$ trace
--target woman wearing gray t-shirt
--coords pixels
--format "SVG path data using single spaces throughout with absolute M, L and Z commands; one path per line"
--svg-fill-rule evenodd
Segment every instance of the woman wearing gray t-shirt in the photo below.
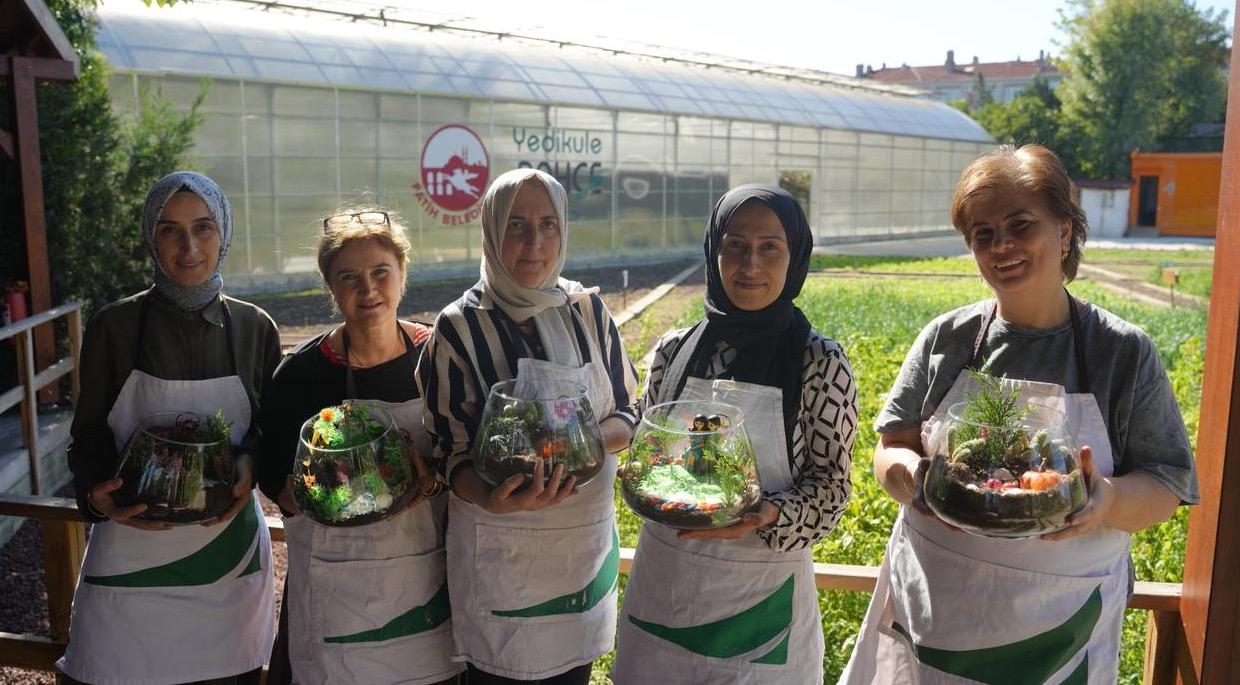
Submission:
M 878 482 L 903 505 L 888 544 L 876 590 L 842 683 L 951 683 L 994 682 L 994 675 L 1017 667 L 1034 682 L 1116 682 L 1123 613 L 1132 585 L 1129 555 L 1131 533 L 1167 520 L 1179 505 L 1199 502 L 1191 450 L 1181 414 L 1152 342 L 1141 330 L 1109 312 L 1073 297 L 1063 285 L 1075 277 L 1088 227 L 1074 187 L 1059 159 L 1043 146 L 1005 147 L 972 163 L 963 173 L 953 199 L 952 218 L 995 297 L 939 316 L 924 329 L 909 352 L 875 426 L 880 435 L 873 461 Z M 1051 399 L 1064 409 L 1088 484 L 1089 500 L 1063 530 L 1036 537 L 1011 539 L 968 534 L 941 521 L 925 504 L 922 489 L 929 462 L 922 429 L 943 420 L 948 406 L 978 392 L 977 380 L 966 369 L 982 367 L 1023 398 Z

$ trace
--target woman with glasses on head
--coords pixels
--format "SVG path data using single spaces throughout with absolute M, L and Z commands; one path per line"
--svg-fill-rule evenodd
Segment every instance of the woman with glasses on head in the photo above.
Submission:
M 80 362 L 81 388 L 74 415 L 68 458 L 80 512 L 93 526 L 73 604 L 69 645 L 58 665 L 61 684 L 202 683 L 213 685 L 257 684 L 270 647 L 274 620 L 273 581 L 269 533 L 252 489 L 251 462 L 260 438 L 253 421 L 265 385 L 280 358 L 279 337 L 274 323 L 261 308 L 223 295 L 220 267 L 226 257 L 233 230 L 231 206 L 220 188 L 208 177 L 182 170 L 161 178 L 146 195 L 141 230 L 154 264 L 152 288 L 101 308 L 86 328 Z M 173 528 L 166 523 L 140 519 L 148 504 L 121 505 L 114 497 L 123 480 L 116 476 L 120 453 L 142 416 L 167 410 L 211 416 L 220 411 L 235 448 L 235 504 L 216 520 Z
M 426 324 L 398 320 L 397 310 L 405 290 L 408 243 L 404 229 L 384 211 L 347 209 L 326 219 L 316 250 L 319 270 L 336 309 L 343 315 L 344 323 L 301 344 L 280 363 L 265 395 L 262 417 L 264 458 L 258 467 L 260 488 L 283 509 L 289 560 L 284 609 L 268 682 L 288 682 L 289 676 L 300 685 L 335 683 L 453 683 L 462 666 L 452 662 L 452 632 L 447 601 L 443 541 L 445 498 L 436 496 L 443 489 L 421 459 L 429 456 L 429 443 L 422 428 L 422 404 L 414 376 L 418 358 L 431 330 Z M 409 442 L 422 489 L 407 510 L 384 520 L 360 527 L 324 527 L 299 516 L 292 496 L 291 475 L 302 423 L 322 409 L 358 399 L 387 409 Z
M 614 520 L 615 452 L 626 447 L 633 433 L 636 377 L 613 320 L 597 291 L 560 277 L 567 255 L 566 191 L 551 175 L 531 169 L 517 169 L 497 177 L 482 200 L 483 252 L 480 281 L 441 312 L 417 373 L 426 403 L 425 423 L 451 488 L 447 542 L 457 659 L 469 663 L 469 685 L 520 682 L 583 684 L 589 682 L 592 660 L 610 650 L 614 638 L 619 552 Z M 555 465 L 545 486 L 541 459 L 530 478 L 518 473 L 494 488 L 486 483 L 472 465 L 471 450 L 491 386 L 510 379 L 532 384 L 569 377 L 586 390 L 608 457 L 599 475 L 579 489 L 573 475 L 562 481 L 563 464 Z

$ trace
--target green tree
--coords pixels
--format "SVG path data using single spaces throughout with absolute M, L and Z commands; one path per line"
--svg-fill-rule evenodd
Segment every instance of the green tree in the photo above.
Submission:
M 1048 81 L 1043 76 L 1036 76 L 1027 88 L 1016 96 L 1010 103 L 991 102 L 971 114 L 998 142 L 1015 144 L 1038 143 L 1059 151 L 1065 147 L 1061 139 L 1060 120 L 1061 103 Z
M 1068 74 L 1057 92 L 1063 103 L 1060 125 L 1073 148 L 1071 154 L 1078 166 L 1073 171 L 1094 178 L 1126 178 L 1130 170 L 1130 153 L 1161 136 L 1187 134 L 1192 123 L 1220 121 L 1225 103 L 1226 83 L 1222 73 L 1229 59 L 1226 13 L 1198 9 L 1187 0 L 1071 0 L 1067 11 L 1062 14 L 1060 24 L 1068 39 L 1062 62 Z
M 108 67 L 94 45 L 94 0 L 48 0 L 48 6 L 79 55 L 80 79 L 72 83 L 39 83 L 37 96 L 47 235 L 53 303 L 79 298 L 94 307 L 149 285 L 151 264 L 139 231 L 140 211 L 147 190 L 159 177 L 186 164 L 193 144 L 193 133 L 203 118 L 198 109 L 206 93 L 206 83 L 185 117 L 178 114 L 155 94 L 141 91 L 139 114 L 122 117 L 113 112 L 107 84 Z M 17 212 L 16 167 L 12 159 L 0 160 L 0 273 L 25 274 L 24 241 Z M 0 101 L 8 101 L 7 88 L 0 86 Z

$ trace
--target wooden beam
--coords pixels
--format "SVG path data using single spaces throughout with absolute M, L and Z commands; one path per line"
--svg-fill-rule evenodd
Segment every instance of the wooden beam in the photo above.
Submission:
M 78 57 L 73 45 L 60 27 L 53 13 L 42 0 L 15 0 L 37 29 L 36 33 L 44 39 L 56 58 L 77 63 Z
M 12 55 L 8 60 L 11 70 L 9 80 L 13 114 L 12 119 L 17 155 L 21 217 L 25 238 L 32 313 L 42 312 L 52 308 L 42 176 L 38 129 L 34 59 Z M 44 368 L 54 359 L 54 342 L 50 325 L 35 332 L 35 367 Z M 41 391 L 40 398 L 43 402 L 56 399 L 55 386 L 49 386 Z
M 4 655 L 0 660 L 4 665 L 25 669 L 43 671 L 55 671 L 55 663 L 63 654 L 67 645 L 63 642 L 59 642 L 43 637 L 0 632 L 0 654 Z
M 62 81 L 69 82 L 78 80 L 80 73 L 80 66 L 76 59 L 72 61 L 33 57 L 27 57 L 31 62 L 32 75 L 38 80 Z M 0 76 L 10 76 L 11 68 L 7 61 L 0 61 Z
M 1208 318 L 1202 398 L 1197 445 L 1197 463 L 1202 503 L 1190 512 L 1181 612 L 1187 649 L 1196 680 L 1207 683 L 1240 683 L 1240 623 L 1240 590 L 1236 581 L 1236 569 L 1240 567 L 1240 383 L 1237 378 L 1237 354 L 1240 350 L 1240 269 L 1235 268 L 1240 261 L 1240 107 L 1234 106 L 1227 111 L 1211 300 Z M 1240 50 L 1233 50 L 1229 82 L 1229 102 L 1240 103 Z

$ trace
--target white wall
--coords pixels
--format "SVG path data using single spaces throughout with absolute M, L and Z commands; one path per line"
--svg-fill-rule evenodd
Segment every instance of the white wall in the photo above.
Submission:
M 1090 237 L 1120 238 L 1126 233 L 1129 207 L 1130 189 L 1126 188 L 1117 189 L 1105 188 L 1080 188 L 1081 204 L 1085 211 L 1090 225 Z

